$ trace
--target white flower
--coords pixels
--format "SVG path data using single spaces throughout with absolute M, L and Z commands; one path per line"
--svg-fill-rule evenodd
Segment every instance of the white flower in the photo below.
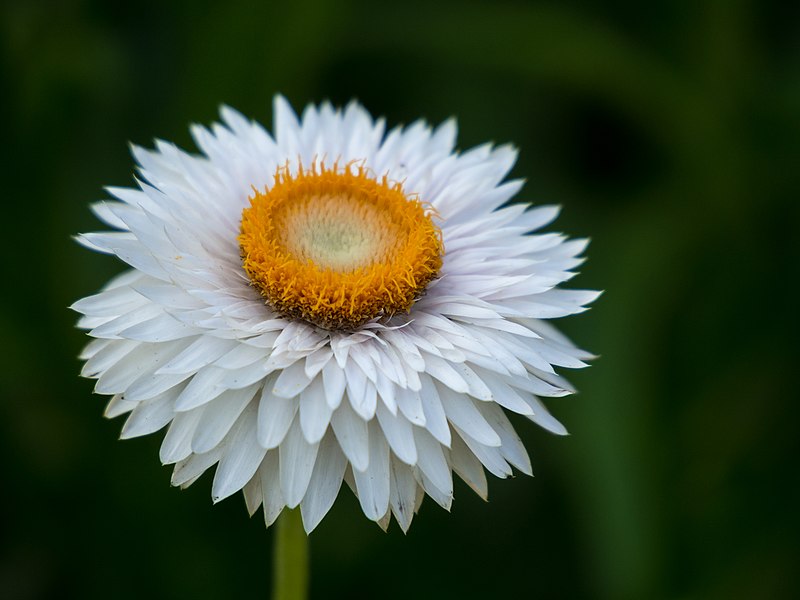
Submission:
M 567 241 L 561 234 L 529 234 L 554 220 L 558 208 L 505 203 L 523 186 L 521 180 L 502 182 L 517 157 L 513 147 L 484 145 L 460 154 L 454 150 L 456 126 L 452 119 L 431 130 L 423 121 L 388 131 L 355 102 L 339 112 L 328 104 L 307 107 L 299 121 L 284 99 L 276 97 L 274 136 L 226 106 L 220 111 L 224 125 L 191 128 L 202 155 L 192 155 L 159 140 L 154 151 L 132 148 L 141 170 L 137 188 L 108 188 L 113 199 L 92 205 L 97 217 L 118 231 L 83 234 L 78 239 L 92 249 L 115 255 L 131 267 L 94 295 L 73 304 L 92 340 L 84 350 L 82 375 L 97 379 L 95 392 L 112 396 L 105 415 L 129 414 L 121 438 L 141 436 L 169 426 L 160 451 L 161 462 L 175 465 L 171 483 L 185 488 L 216 463 L 212 494 L 215 503 L 242 489 L 251 515 L 262 505 L 268 526 L 284 507 L 300 506 L 306 531 L 311 531 L 330 509 L 344 480 L 353 489 L 366 516 L 386 528 L 392 513 L 405 532 L 426 493 L 447 510 L 452 503 L 454 471 L 484 499 L 488 493 L 484 469 L 503 479 L 515 468 L 530 475 L 530 460 L 503 409 L 524 415 L 551 432 L 564 435 L 566 429 L 546 410 L 539 397 L 568 395 L 573 390 L 553 367 L 582 368 L 590 355 L 577 348 L 545 321 L 583 311 L 598 293 L 559 289 L 580 263 L 586 240 Z

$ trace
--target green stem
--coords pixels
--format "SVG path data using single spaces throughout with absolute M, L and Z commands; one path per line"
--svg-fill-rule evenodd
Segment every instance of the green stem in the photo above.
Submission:
M 303 527 L 299 509 L 292 510 L 284 509 L 278 519 L 275 539 L 273 560 L 274 570 L 273 600 L 306 600 L 308 589 L 309 558 L 308 553 L 308 539 Z

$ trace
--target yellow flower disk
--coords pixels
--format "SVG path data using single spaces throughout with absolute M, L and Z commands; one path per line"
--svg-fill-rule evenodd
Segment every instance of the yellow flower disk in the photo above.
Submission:
M 278 167 L 272 188 L 256 192 L 243 212 L 239 240 L 244 268 L 254 286 L 274 310 L 289 318 L 304 320 L 329 330 L 353 329 L 374 318 L 407 312 L 441 268 L 443 249 L 440 231 L 421 201 L 405 194 L 401 183 L 390 182 L 386 175 L 377 180 L 363 165 L 348 163 L 344 168 L 315 165 L 292 174 L 287 166 Z

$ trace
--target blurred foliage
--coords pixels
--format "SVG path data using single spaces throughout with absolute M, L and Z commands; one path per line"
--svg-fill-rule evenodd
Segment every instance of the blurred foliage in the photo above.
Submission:
M 575 285 L 607 290 L 592 312 L 561 324 L 579 343 L 603 355 L 590 370 L 572 375 L 582 394 L 549 403 L 574 434 L 563 440 L 519 422 L 538 477 L 491 482 L 492 501 L 486 505 L 461 485 L 450 516 L 428 500 L 407 537 L 394 525 L 386 535 L 364 519 L 348 490 L 312 537 L 314 598 L 799 598 L 797 394 L 788 386 L 797 361 L 796 293 L 800 176 L 800 12 L 796 3 L 734 0 L 487 2 L 366 3 L 353 0 L 268 3 L 37 1 L 9 0 L 0 7 L 0 78 L 6 157 L 1 163 L 5 205 L 2 263 L 0 451 L 5 458 L 0 523 L 0 597 L 9 598 L 265 597 L 270 587 L 269 557 L 272 532 L 247 517 L 239 496 L 212 508 L 209 475 L 184 493 L 169 487 L 169 470 L 157 465 L 158 436 L 117 443 L 120 423 L 101 420 L 102 398 L 91 395 L 92 383 L 78 378 L 77 354 L 85 341 L 66 306 L 101 286 L 121 265 L 78 248 L 68 236 L 99 227 L 86 207 L 108 185 L 130 185 L 133 166 L 125 140 L 149 146 L 156 135 L 191 149 L 188 122 L 210 123 L 222 101 L 269 125 L 272 95 L 282 91 L 296 107 L 326 98 L 340 104 L 355 96 L 391 124 L 459 117 L 461 149 L 489 140 L 514 142 L 522 151 L 513 175 L 528 178 L 522 200 L 564 205 L 557 228 L 591 238 L 590 259 Z

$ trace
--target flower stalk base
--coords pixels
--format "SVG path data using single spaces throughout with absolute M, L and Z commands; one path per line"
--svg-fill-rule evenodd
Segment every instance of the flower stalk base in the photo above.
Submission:
M 284 509 L 278 519 L 277 523 L 273 559 L 273 600 L 306 600 L 308 593 L 308 573 L 309 569 L 308 538 L 303 526 L 299 509 L 290 510 Z

